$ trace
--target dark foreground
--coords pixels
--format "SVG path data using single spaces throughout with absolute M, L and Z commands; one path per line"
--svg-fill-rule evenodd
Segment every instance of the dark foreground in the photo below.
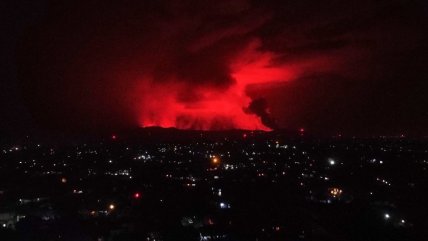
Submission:
M 167 134 L 160 140 L 148 136 L 127 138 L 118 136 L 96 140 L 54 144 L 25 140 L 18 143 L 3 143 L 0 156 L 0 240 L 68 240 L 72 241 L 183 240 L 318 240 L 372 241 L 394 240 L 401 241 L 426 240 L 428 224 L 428 200 L 425 196 L 428 185 L 428 143 L 426 139 L 413 140 L 402 138 L 345 139 L 341 138 L 318 139 L 301 136 L 287 137 L 270 133 L 237 132 L 226 135 L 209 135 L 202 133 L 181 140 L 175 131 L 170 139 Z

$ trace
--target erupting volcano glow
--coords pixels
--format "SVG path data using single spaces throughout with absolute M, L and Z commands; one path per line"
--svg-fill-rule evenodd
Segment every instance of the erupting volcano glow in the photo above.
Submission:
M 6 62 L 17 62 L 17 76 L 28 111 L 28 118 L 44 128 L 61 131 L 106 131 L 155 126 L 199 130 L 220 130 L 231 129 L 264 130 L 283 129 L 298 130 L 302 136 L 308 131 L 345 134 L 348 130 L 376 132 L 388 129 L 395 133 L 394 123 L 407 123 L 411 127 L 422 121 L 426 108 L 417 106 L 427 98 L 420 87 L 425 87 L 424 66 L 419 63 L 425 57 L 413 55 L 425 52 L 417 48 L 418 44 L 427 42 L 418 27 L 413 29 L 399 21 L 394 21 L 378 12 L 388 9 L 383 2 L 372 11 L 373 4 L 351 5 L 347 3 L 330 5 L 315 4 L 309 17 L 306 4 L 243 0 L 237 1 L 131 1 L 125 5 L 115 1 L 99 2 L 76 1 L 53 5 L 37 25 L 31 27 L 17 48 L 18 59 Z M 396 117 L 398 112 L 402 121 L 390 122 L 391 116 Z M 422 22 L 417 14 L 414 19 L 418 26 Z M 408 52 L 400 61 L 394 58 Z M 414 96 L 403 101 L 402 96 Z M 23 108 L 11 108 L 18 112 Z M 367 88 L 368 81 L 373 88 Z M 12 111 L 6 108 L 5 113 Z
M 249 85 L 288 81 L 294 77 L 295 71 L 285 66 L 274 66 L 270 64 L 276 56 L 272 53 L 258 51 L 259 41 L 252 41 L 243 51 L 238 54 L 237 58 L 232 60 L 229 66 L 231 78 L 235 81 L 228 86 L 201 86 L 195 87 L 186 82 L 179 79 L 171 79 L 166 83 L 159 84 L 146 80 L 139 82 L 139 86 L 136 90 L 140 100 L 138 108 L 139 112 L 139 122 L 142 127 L 156 126 L 165 127 L 173 127 L 181 129 L 196 129 L 200 130 L 231 129 L 268 130 L 272 128 L 264 123 L 261 114 L 248 108 L 252 100 L 246 91 Z M 184 95 L 195 96 L 190 99 L 179 99 Z M 261 112 L 267 114 L 268 110 L 264 106 Z

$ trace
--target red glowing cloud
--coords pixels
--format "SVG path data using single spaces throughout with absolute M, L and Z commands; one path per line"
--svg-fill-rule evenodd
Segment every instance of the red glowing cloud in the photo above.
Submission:
M 397 54 L 396 49 L 401 31 L 390 31 L 388 19 L 378 19 L 378 10 L 371 12 L 348 3 L 331 5 L 317 4 L 309 8 L 306 4 L 284 3 L 280 1 L 177 1 L 132 1 L 128 3 L 94 1 L 52 6 L 46 18 L 28 32 L 20 47 L 19 76 L 30 111 L 36 122 L 49 128 L 55 127 L 68 130 L 70 126 L 85 130 L 156 126 L 203 130 L 246 129 L 251 130 L 271 130 L 277 128 L 292 128 L 297 130 L 304 125 L 307 130 L 321 129 L 328 125 L 335 129 L 337 123 L 346 127 L 348 120 L 359 120 L 372 106 L 367 99 L 379 101 L 377 93 L 398 93 L 402 90 L 396 86 L 387 87 L 388 79 L 396 74 L 388 74 L 391 58 Z M 408 45 L 399 43 L 404 53 L 420 40 L 417 36 Z M 373 85 L 377 91 L 368 93 L 365 82 L 383 80 Z M 372 116 L 375 121 L 381 117 L 377 108 L 363 117 Z M 382 62 L 384 68 L 378 68 L 378 62 Z M 355 125 L 369 126 L 355 121 Z M 407 29 L 406 25 L 397 29 Z
M 139 124 L 144 127 L 152 126 L 169 127 L 175 127 L 181 129 L 197 129 L 201 130 L 226 129 L 270 130 L 271 127 L 265 125 L 260 117 L 247 109 L 252 100 L 247 94 L 246 90 L 249 85 L 288 81 L 296 77 L 293 68 L 281 65 L 272 65 L 275 54 L 267 51 L 263 52 L 259 50 L 260 42 L 254 39 L 230 61 L 230 78 L 234 82 L 225 87 L 201 86 L 195 87 L 184 80 L 170 79 L 159 84 L 147 78 L 139 81 L 135 93 L 138 97 Z M 180 99 L 180 96 L 188 94 L 198 96 L 191 99 Z

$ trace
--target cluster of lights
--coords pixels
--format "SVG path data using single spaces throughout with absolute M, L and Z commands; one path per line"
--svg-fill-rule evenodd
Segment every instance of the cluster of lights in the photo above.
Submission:
M 74 189 L 73 192 L 75 194 L 83 194 L 83 190 Z
M 231 205 L 224 202 L 220 202 L 219 205 L 220 209 L 230 209 L 231 207 Z
M 331 188 L 329 191 L 332 196 L 335 197 L 339 197 L 342 193 L 343 191 L 341 189 L 337 188 Z
M 383 213 L 385 214 L 383 215 L 385 220 L 389 220 L 393 218 L 392 217 L 391 214 L 387 213 Z M 406 220 L 404 219 L 400 219 L 399 224 L 400 225 L 404 225 L 406 224 Z
M 225 170 L 232 170 L 237 169 L 237 166 L 228 164 L 225 164 L 224 167 Z
M 374 163 L 378 162 L 379 164 L 383 164 L 383 162 L 384 161 L 380 160 L 379 161 L 375 158 L 371 159 L 369 162 L 374 164 Z
M 377 181 L 381 182 L 386 185 L 391 186 L 391 183 L 387 181 L 384 179 L 376 178 Z
M 18 147 L 13 147 L 9 149 L 9 152 L 18 151 L 21 149 Z M 5 150 L 4 152 L 6 153 Z
M 329 181 L 331 179 L 329 177 L 325 176 L 320 176 L 320 179 L 322 179 L 326 181 Z
M 119 170 L 115 172 L 106 172 L 106 175 L 117 176 L 127 176 L 131 177 L 130 174 L 130 170 L 125 169 L 123 170 Z
M 134 158 L 134 160 L 148 160 L 152 159 L 152 156 L 148 154 L 144 154 L 140 155 Z

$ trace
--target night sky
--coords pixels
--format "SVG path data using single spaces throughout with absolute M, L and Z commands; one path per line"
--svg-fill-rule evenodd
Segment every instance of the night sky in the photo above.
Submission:
M 428 135 L 428 1 L 389 0 L 379 1 L 318 1 L 310 0 L 288 1 L 207 1 L 203 0 L 115 1 L 45 1 L 7 1 L 1 3 L 1 34 L 0 133 L 24 133 L 30 130 L 84 132 L 90 130 L 108 131 L 123 128 L 155 126 L 203 130 L 246 129 L 259 130 L 285 129 L 296 130 L 302 128 L 309 132 L 331 135 L 341 134 L 356 135 Z

